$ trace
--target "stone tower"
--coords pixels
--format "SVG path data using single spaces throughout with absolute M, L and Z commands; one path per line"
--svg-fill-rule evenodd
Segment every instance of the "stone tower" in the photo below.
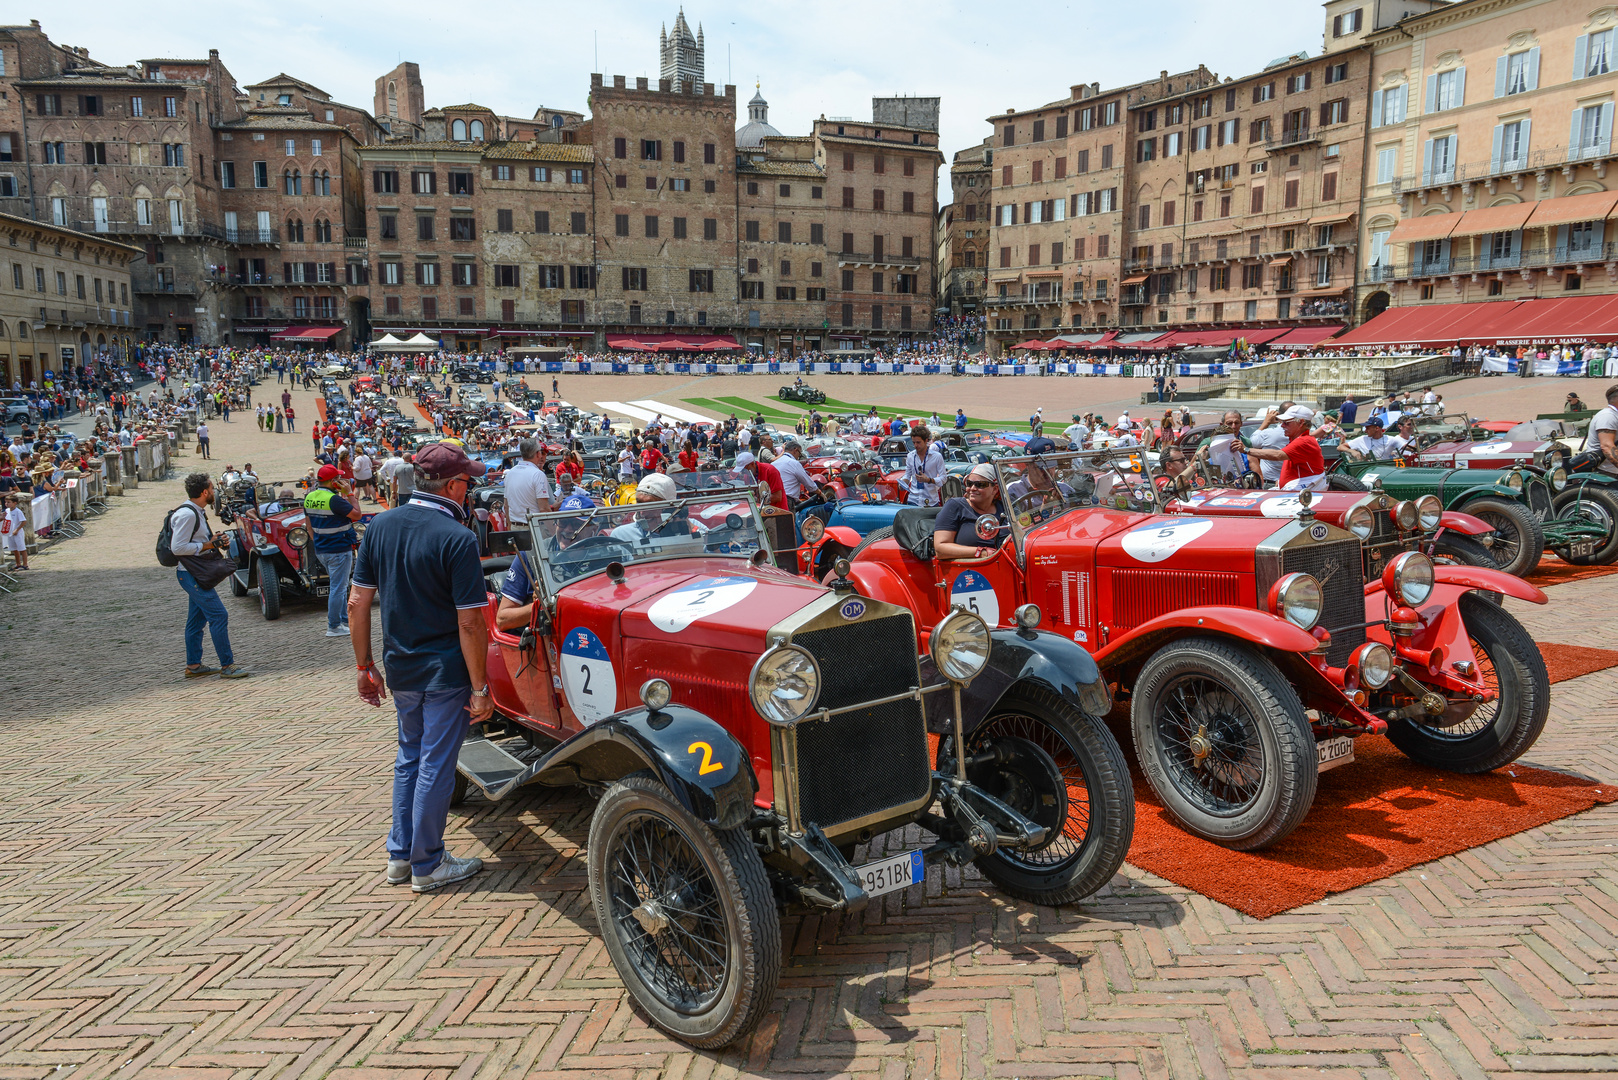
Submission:
M 660 78 L 673 80 L 677 83 L 681 81 L 688 81 L 698 84 L 704 83 L 705 49 L 703 32 L 700 22 L 697 32 L 693 35 L 684 17 L 683 7 L 677 15 L 672 34 L 665 27 L 660 33 Z

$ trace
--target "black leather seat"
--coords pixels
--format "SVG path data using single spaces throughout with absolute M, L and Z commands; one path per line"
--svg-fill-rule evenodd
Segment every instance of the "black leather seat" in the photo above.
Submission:
M 935 557 L 934 544 L 934 525 L 942 507 L 910 507 L 898 511 L 894 517 L 893 536 L 899 546 L 921 560 L 930 561 Z

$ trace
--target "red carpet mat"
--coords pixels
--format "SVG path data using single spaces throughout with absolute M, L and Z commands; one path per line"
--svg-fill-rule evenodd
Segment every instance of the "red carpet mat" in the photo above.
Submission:
M 1288 837 L 1261 852 L 1234 852 L 1188 835 L 1169 819 L 1138 771 L 1134 776 L 1137 805 L 1136 828 L 1127 862 L 1256 918 L 1266 918 L 1391 875 L 1402 870 L 1618 800 L 1618 785 L 1587 781 L 1573 776 L 1514 764 L 1490 774 L 1462 776 L 1417 765 L 1380 736 L 1364 736 L 1355 742 L 1356 762 L 1320 775 L 1316 799 L 1305 821 Z
M 1618 566 L 1579 566 L 1566 563 L 1547 552 L 1538 566 L 1525 580 L 1540 588 L 1614 574 L 1618 574 Z
M 1618 650 L 1604 649 L 1540 642 L 1539 647 L 1546 664 L 1550 682 L 1554 684 L 1613 667 L 1618 665 Z

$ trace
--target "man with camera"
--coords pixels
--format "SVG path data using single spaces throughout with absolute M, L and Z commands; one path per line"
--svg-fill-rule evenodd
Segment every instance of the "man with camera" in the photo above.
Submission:
M 208 522 L 206 508 L 214 502 L 215 493 L 212 478 L 204 471 L 188 474 L 184 482 L 188 500 L 170 514 L 170 551 L 182 561 L 176 570 L 178 582 L 190 597 L 185 631 L 186 679 L 199 678 L 217 674 L 224 679 L 246 678 L 249 673 L 236 665 L 228 636 L 228 615 L 215 589 L 218 580 L 201 583 L 192 571 L 224 557 L 222 553 L 228 549 L 230 533 L 214 533 Z M 221 667 L 213 668 L 202 664 L 202 636 L 204 625 L 208 628 Z

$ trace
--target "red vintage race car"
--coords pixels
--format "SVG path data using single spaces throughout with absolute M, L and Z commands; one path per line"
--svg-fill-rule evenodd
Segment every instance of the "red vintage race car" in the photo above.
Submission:
M 920 883 L 930 863 L 974 864 L 1007 894 L 1042 905 L 1076 901 L 1104 885 L 1121 864 L 1133 829 L 1133 801 L 1122 752 L 1098 718 L 1110 708 L 1109 693 L 1089 655 L 1064 637 L 1023 626 L 992 628 L 968 612 L 947 612 L 921 629 L 933 651 L 919 658 L 912 611 L 856 594 L 847 580 L 825 587 L 776 569 L 755 497 L 727 492 L 663 502 L 531 516 L 504 579 L 490 574 L 488 679 L 497 715 L 460 749 L 461 795 L 473 784 L 497 800 L 528 782 L 601 791 L 588 840 L 587 882 L 608 954 L 645 1016 L 675 1036 L 701 1047 L 720 1047 L 746 1034 L 771 1003 L 782 958 L 778 904 L 827 913 L 862 910 L 875 897 Z M 909 851 L 857 863 L 861 843 L 917 823 L 939 840 Z
M 244 597 L 257 588 L 262 616 L 271 621 L 279 618 L 287 601 L 326 601 L 330 590 L 329 574 L 315 554 L 301 499 L 308 489 L 306 480 L 275 485 L 254 485 L 249 481 L 239 481 L 223 491 L 217 508 L 222 521 L 236 530 L 231 547 L 238 566 L 229 580 L 233 596 Z M 356 535 L 360 537 L 376 513 L 365 513 L 356 524 Z M 296 500 L 284 503 L 278 500 L 279 490 L 295 490 Z
M 1242 850 L 1262 847 L 1284 837 L 1304 818 L 1314 797 L 1317 771 L 1352 761 L 1354 737 L 1384 731 L 1409 757 L 1459 773 L 1496 769 L 1529 749 L 1545 723 L 1549 698 L 1546 670 L 1532 639 L 1509 613 L 1469 591 L 1484 590 L 1544 603 L 1544 594 L 1515 577 L 1479 567 L 1436 566 L 1421 552 L 1400 552 L 1369 585 L 1361 577 L 1365 559 L 1358 536 L 1304 513 L 1286 518 L 1163 515 L 1158 486 L 1142 474 L 1142 455 L 1101 451 L 998 459 L 998 499 L 983 508 L 978 535 L 1009 534 L 995 554 L 976 560 L 942 561 L 933 553 L 935 510 L 901 510 L 889 535 L 872 533 L 853 554 L 851 575 L 862 594 L 913 609 L 922 628 L 961 605 L 1002 626 L 1037 604 L 1050 628 L 1087 648 L 1130 703 L 1133 742 L 1147 779 L 1180 823 L 1199 836 Z
M 1277 520 L 1300 517 L 1306 510 L 1316 519 L 1351 533 L 1361 541 L 1364 560 L 1362 571 L 1367 582 L 1379 579 L 1389 560 L 1401 551 L 1420 550 L 1436 563 L 1499 568 L 1490 551 L 1495 531 L 1482 519 L 1456 511 L 1445 511 L 1435 495 L 1400 502 L 1376 489 L 1370 492 L 1333 491 L 1302 493 L 1288 491 L 1214 488 L 1187 490 L 1182 486 L 1172 490 L 1163 510 L 1170 514 L 1216 517 L 1259 517 Z

